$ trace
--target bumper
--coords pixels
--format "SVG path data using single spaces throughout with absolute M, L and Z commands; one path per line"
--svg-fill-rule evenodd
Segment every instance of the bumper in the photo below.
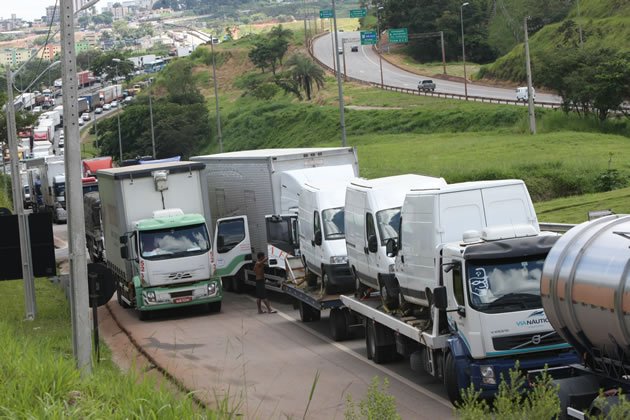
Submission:
M 180 287 L 167 288 L 163 287 L 136 287 L 136 304 L 138 309 L 145 311 L 197 305 L 215 302 L 222 300 L 222 286 L 219 278 L 212 279 Z
M 522 359 L 514 358 L 501 358 L 477 360 L 472 361 L 465 370 L 470 373 L 470 381 L 474 386 L 476 390 L 481 390 L 481 397 L 490 397 L 496 394 L 502 375 L 504 379 L 509 379 L 509 370 L 514 368 L 516 361 L 519 360 L 519 370 L 527 377 L 527 372 L 531 370 L 539 370 L 546 367 L 551 368 L 565 366 L 580 362 L 577 354 L 571 350 L 551 355 L 542 354 L 538 357 L 534 358 L 527 357 Z M 496 384 L 488 384 L 484 383 L 480 371 L 480 366 L 492 366 L 494 371 L 494 376 L 496 380 Z M 462 383 L 460 381 L 460 389 Z
M 352 272 L 348 263 L 343 264 L 323 265 L 324 271 L 327 275 L 331 284 L 339 288 L 345 289 L 350 287 L 352 290 L 355 286 L 355 281 Z

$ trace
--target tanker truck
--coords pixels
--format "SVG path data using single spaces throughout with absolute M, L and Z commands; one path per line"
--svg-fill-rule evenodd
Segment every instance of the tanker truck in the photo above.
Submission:
M 620 399 L 619 390 L 627 396 L 630 392 L 630 304 L 630 288 L 628 272 L 630 265 L 630 215 L 613 215 L 580 224 L 566 232 L 551 249 L 544 265 L 541 280 L 541 295 L 543 307 L 549 321 L 562 338 L 572 345 L 582 358 L 581 363 L 567 366 L 566 378 L 556 380 L 561 404 L 561 415 L 581 419 L 591 416 L 607 416 Z
M 523 371 L 538 371 L 546 366 L 553 368 L 573 363 L 578 360 L 570 345 L 553 331 L 542 308 L 539 283 L 545 257 L 558 238 L 556 234 L 541 232 L 532 203 L 524 183 L 520 179 L 452 184 L 433 189 L 413 190 L 407 193 L 400 214 L 400 227 L 396 238 L 389 239 L 386 244 L 387 256 L 396 257 L 389 276 L 381 275 L 378 291 L 367 296 L 342 296 L 342 300 L 350 312 L 350 318 L 361 319 L 365 329 L 367 356 L 376 363 L 383 363 L 401 356 L 408 356 L 412 370 L 426 373 L 442 380 L 449 398 L 453 403 L 460 401 L 462 391 L 471 385 L 485 397 L 491 397 L 497 392 L 502 376 L 508 378 L 509 371 L 518 361 Z

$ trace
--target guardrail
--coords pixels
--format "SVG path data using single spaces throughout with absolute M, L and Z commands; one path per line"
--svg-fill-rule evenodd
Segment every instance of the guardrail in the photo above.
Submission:
M 564 233 L 566 232 L 573 227 L 577 225 L 573 224 L 555 223 L 553 223 L 543 222 L 539 222 L 539 226 L 541 230 L 542 231 L 546 231 L 558 233 Z
M 380 83 L 370 82 L 345 75 L 342 72 L 342 75 L 346 81 L 351 81 L 379 88 L 390 91 L 416 95 L 430 96 L 440 98 L 466 100 L 466 95 L 451 93 L 418 91 L 420 90 L 387 85 L 381 85 Z M 471 101 L 487 103 L 512 105 L 521 106 L 528 106 L 528 103 L 517 100 L 468 95 L 467 100 Z M 329 33 L 323 32 L 308 40 L 308 51 L 311 58 L 323 68 L 336 76 L 336 71 L 318 59 L 313 52 L 313 44 L 314 40 Z M 562 103 L 544 102 L 535 101 L 534 105 L 541 108 L 558 109 L 562 107 Z M 610 112 L 618 115 L 625 115 L 630 114 L 630 106 L 624 106 L 619 110 Z

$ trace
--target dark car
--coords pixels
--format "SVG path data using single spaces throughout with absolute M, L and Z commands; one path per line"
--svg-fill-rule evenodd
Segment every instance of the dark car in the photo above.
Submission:
M 358 48 L 360 47 L 357 46 L 352 46 L 351 48 L 351 52 L 358 52 Z

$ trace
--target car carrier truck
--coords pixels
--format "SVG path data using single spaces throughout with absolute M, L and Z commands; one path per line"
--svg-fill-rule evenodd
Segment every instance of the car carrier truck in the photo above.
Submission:
M 630 392 L 630 318 L 630 286 L 628 278 L 628 268 L 630 264 L 630 215 L 613 215 L 583 223 L 569 230 L 558 240 L 549 253 L 544 265 L 541 281 L 541 293 L 543 308 L 550 323 L 562 338 L 571 344 L 582 358 L 581 362 L 566 367 L 565 378 L 556 380 L 561 404 L 561 418 L 609 418 L 610 411 L 618 404 L 621 398 L 627 399 Z
M 254 284 L 253 265 L 257 252 L 264 252 L 269 259 L 269 268 L 266 274 L 266 287 L 271 290 L 282 291 L 282 284 L 291 274 L 291 267 L 301 260 L 300 256 L 297 226 L 297 215 L 300 191 L 305 183 L 311 181 L 334 180 L 344 182 L 358 176 L 358 161 L 354 148 L 306 148 L 302 149 L 269 149 L 234 152 L 194 157 L 190 159 L 204 163 L 215 233 L 215 258 L 217 273 L 222 277 L 226 290 L 241 290 L 244 284 Z
M 342 295 L 342 301 L 355 317 L 362 319 L 365 327 L 367 355 L 376 363 L 383 363 L 400 355 L 409 356 L 412 370 L 425 372 L 443 380 L 449 399 L 453 402 L 459 401 L 463 390 L 472 384 L 485 398 L 496 394 L 502 375 L 506 378 L 518 360 L 523 371 L 553 368 L 577 361 L 577 357 L 567 342 L 552 329 L 542 307 L 539 282 L 545 257 L 558 238 L 556 234 L 540 232 L 533 206 L 524 183 L 520 179 L 453 184 L 431 191 L 412 191 L 408 193 L 402 207 L 398 240 L 390 239 L 387 244 L 387 253 L 395 257 L 394 271 L 385 281 L 384 290 L 377 298 L 360 299 Z
M 98 178 L 102 224 L 105 246 L 104 262 L 110 270 L 117 285 L 118 302 L 124 307 L 135 307 L 139 312 L 141 320 L 150 317 L 153 311 L 169 308 L 205 304 L 212 313 L 221 310 L 222 290 L 219 278 L 212 278 L 212 263 L 211 242 L 206 223 L 209 218 L 206 179 L 200 175 L 205 165 L 195 162 L 175 162 L 106 169 L 97 171 Z

